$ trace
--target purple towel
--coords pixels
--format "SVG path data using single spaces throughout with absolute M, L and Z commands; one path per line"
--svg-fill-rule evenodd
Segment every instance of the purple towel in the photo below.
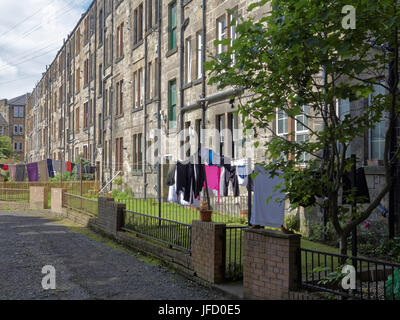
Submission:
M 34 163 L 30 163 L 26 165 L 27 169 L 28 177 L 29 182 L 38 182 L 39 180 L 38 167 L 38 163 L 36 162 Z

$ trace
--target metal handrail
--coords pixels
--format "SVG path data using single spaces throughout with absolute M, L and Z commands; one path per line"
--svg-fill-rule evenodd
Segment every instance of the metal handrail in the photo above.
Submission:
M 116 177 L 120 175 L 121 171 L 118 171 L 108 183 L 101 189 L 99 193 L 102 194 L 103 192 L 108 186 L 110 184 L 114 181 Z

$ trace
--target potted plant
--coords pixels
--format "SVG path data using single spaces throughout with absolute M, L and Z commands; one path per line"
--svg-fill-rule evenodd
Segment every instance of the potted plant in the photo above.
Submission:
M 212 209 L 211 211 L 208 205 L 208 202 L 203 202 L 205 201 L 201 202 L 200 211 L 200 220 L 206 222 L 210 222 L 212 221 L 211 216 L 212 218 Z

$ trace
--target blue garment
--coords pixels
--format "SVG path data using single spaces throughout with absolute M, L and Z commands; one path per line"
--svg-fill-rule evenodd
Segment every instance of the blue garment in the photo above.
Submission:
M 52 161 L 51 159 L 47 159 L 47 169 L 48 167 L 49 176 L 50 178 L 54 178 L 54 173 L 53 168 Z

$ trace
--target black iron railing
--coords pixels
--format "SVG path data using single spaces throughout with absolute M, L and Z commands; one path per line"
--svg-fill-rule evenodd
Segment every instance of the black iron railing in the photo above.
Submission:
M 226 238 L 224 254 L 225 256 L 225 278 L 229 280 L 237 280 L 243 278 L 243 258 L 244 236 L 244 226 L 226 226 L 225 228 Z
M 400 300 L 400 264 L 385 262 L 363 258 L 324 252 L 301 248 L 298 253 L 298 275 L 301 280 L 301 286 L 306 289 L 329 293 L 346 298 L 384 300 Z M 355 277 L 355 288 L 349 288 L 343 287 L 343 282 L 350 284 L 350 277 L 344 278 L 350 274 L 343 272 L 343 267 L 347 265 L 354 267 Z
M 167 219 L 161 218 L 151 215 L 125 210 L 124 213 L 124 226 L 122 230 L 133 233 L 139 236 L 160 242 L 167 245 L 171 248 L 174 247 L 185 251 L 191 253 L 191 241 L 192 229 L 191 225 Z

